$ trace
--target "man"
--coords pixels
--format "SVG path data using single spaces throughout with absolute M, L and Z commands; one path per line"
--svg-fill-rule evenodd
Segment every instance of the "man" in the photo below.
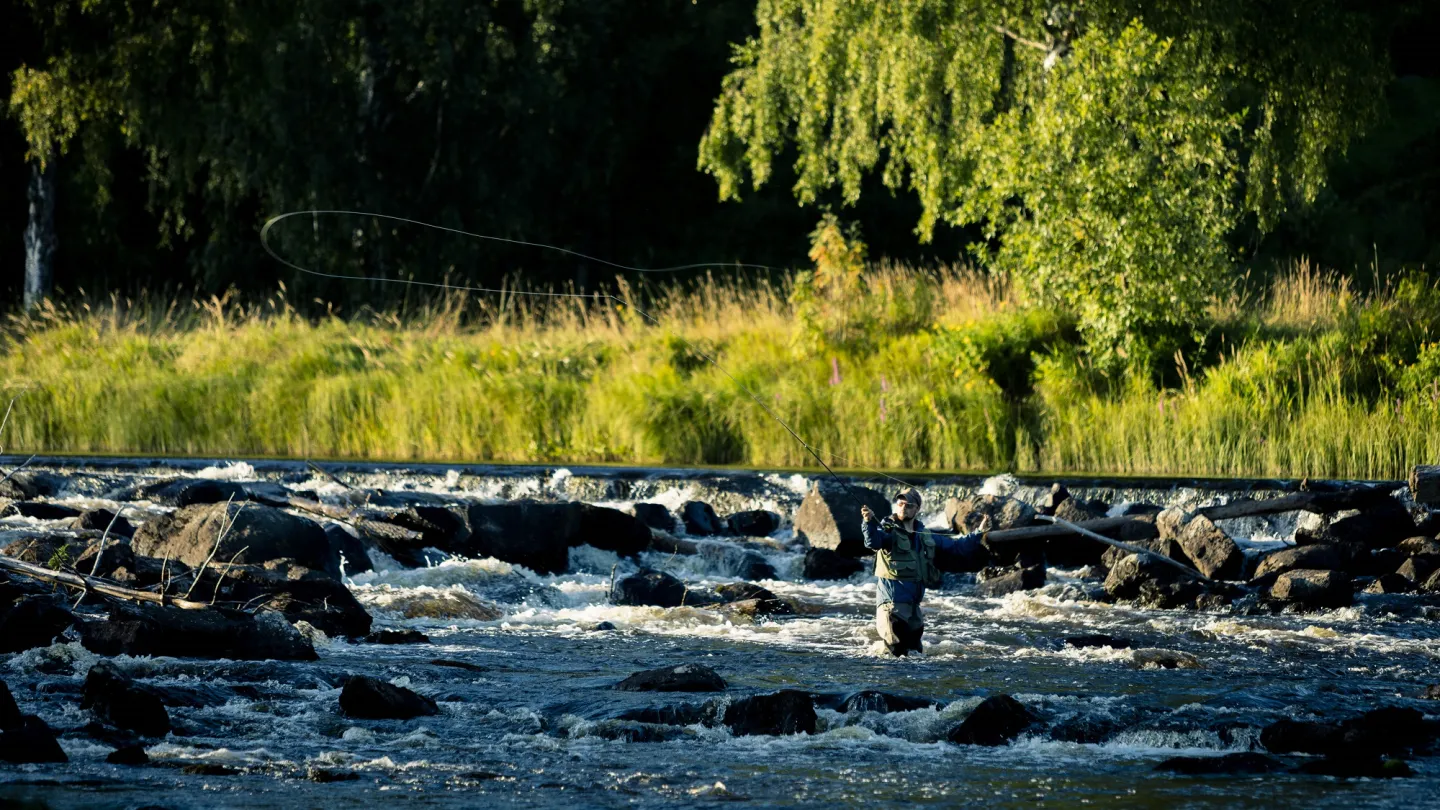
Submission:
M 917 521 L 922 503 L 921 494 L 911 486 L 898 492 L 893 504 L 894 514 L 877 522 L 874 513 L 865 505 L 861 509 L 864 546 L 876 552 L 877 600 L 876 624 L 878 632 L 891 654 L 901 657 L 911 651 L 920 652 L 924 624 L 920 606 L 926 588 L 940 585 L 941 572 L 934 562 L 938 550 L 966 556 L 976 553 L 982 536 L 989 528 L 989 517 L 985 517 L 976 533 L 954 536 L 928 529 Z

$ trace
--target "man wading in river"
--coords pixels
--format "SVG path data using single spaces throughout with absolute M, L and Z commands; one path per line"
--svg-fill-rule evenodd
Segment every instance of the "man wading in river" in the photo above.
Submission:
M 902 656 L 911 651 L 920 652 L 924 624 L 920 606 L 926 587 L 938 587 L 942 575 L 935 562 L 937 551 L 965 555 L 973 554 L 989 526 L 989 517 L 985 517 L 977 532 L 955 537 L 928 529 L 917 521 L 923 499 L 916 489 L 908 487 L 899 492 L 894 501 L 894 513 L 877 522 L 874 513 L 864 505 L 861 509 L 864 546 L 876 552 L 877 600 L 876 624 L 880 637 L 893 655 Z

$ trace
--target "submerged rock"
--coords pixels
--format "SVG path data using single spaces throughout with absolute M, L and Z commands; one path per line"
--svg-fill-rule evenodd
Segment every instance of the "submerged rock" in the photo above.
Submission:
M 1064 642 L 1071 647 L 1080 648 L 1105 647 L 1116 649 L 1129 649 L 1134 643 L 1128 639 L 1101 634 L 1087 634 L 1077 636 L 1067 637 Z
M 969 745 L 992 746 L 1006 745 L 1035 723 L 1037 718 L 1032 712 L 1011 696 L 1002 694 L 984 699 L 964 721 L 949 732 L 946 738 L 952 743 Z
M 875 690 L 866 690 L 849 695 L 841 705 L 840 710 L 845 713 L 875 712 L 880 713 L 903 712 L 935 707 L 938 702 L 925 698 L 908 697 Z
M 1353 593 L 1348 575 L 1335 571 L 1297 569 L 1281 574 L 1269 590 L 1269 596 L 1273 599 L 1307 609 L 1331 608 L 1349 606 L 1353 600 Z
M 426 644 L 431 642 L 430 638 L 422 632 L 410 629 L 402 630 L 383 630 L 369 634 L 362 639 L 366 643 L 391 645 L 412 644 Z
M 802 566 L 803 579 L 831 581 L 846 580 L 866 567 L 865 563 L 861 560 L 846 556 L 824 548 L 811 548 L 806 551 Z
M 759 735 L 815 734 L 817 718 L 812 697 L 808 693 L 796 690 L 783 690 L 778 692 L 748 697 L 732 702 L 725 710 L 722 722 L 737 736 Z
M 1252 752 L 1240 752 L 1216 756 L 1183 756 L 1166 759 L 1155 766 L 1155 771 L 1166 771 L 1189 775 L 1240 774 L 1268 773 L 1283 770 L 1284 764 L 1271 757 Z
M 138 766 L 147 764 L 151 761 L 143 745 L 135 744 L 118 748 L 107 755 L 106 760 L 108 764 L 131 766 Z
M 699 556 L 713 564 L 721 575 L 734 577 L 747 580 L 770 580 L 778 578 L 776 571 L 759 553 L 722 542 L 701 542 L 699 546 Z
M 794 517 L 794 527 L 797 538 L 805 541 L 811 549 L 822 549 L 849 557 L 861 557 L 870 553 L 863 545 L 860 511 L 862 504 L 866 505 L 878 516 L 889 514 L 892 508 L 885 496 L 868 488 L 816 482 L 807 493 Z
M 364 719 L 404 719 L 439 714 L 438 706 L 434 700 L 408 689 L 364 676 L 351 676 L 344 684 L 339 701 L 341 712 L 347 716 Z
M 15 726 L 0 732 L 0 761 L 17 764 L 68 763 L 68 758 L 59 744 L 55 734 L 47 724 L 37 716 L 25 714 Z
M 680 518 L 687 533 L 696 536 L 711 536 L 724 534 L 724 527 L 714 509 L 706 502 L 691 500 L 681 504 L 680 511 Z
M 652 724 L 683 726 L 700 724 L 713 725 L 717 722 L 718 704 L 714 699 L 703 703 L 683 703 L 674 705 L 625 710 L 618 714 L 616 719 Z
M 162 737 L 169 733 L 172 725 L 167 711 L 158 696 L 136 684 L 108 662 L 101 662 L 92 667 L 86 677 L 80 708 L 89 710 L 96 719 L 113 727 L 134 732 L 146 737 Z
M 0 605 L 0 654 L 18 652 L 38 647 L 46 647 L 74 623 L 74 617 L 69 610 L 59 605 L 50 597 L 33 596 L 24 598 L 13 605 Z
M 680 606 L 685 603 L 689 594 L 684 583 L 672 575 L 651 569 L 643 569 L 638 572 L 619 579 L 615 584 L 610 597 L 614 605 L 651 606 L 668 608 Z
M 725 518 L 725 523 L 730 533 L 741 536 L 756 537 L 767 537 L 777 531 L 781 525 L 781 516 L 775 513 L 765 510 L 753 510 L 734 513 Z
M 706 666 L 697 664 L 684 664 L 677 666 L 643 671 L 632 674 L 613 688 L 622 691 L 706 692 L 724 691 L 727 687 L 725 680 L 714 670 Z
M 61 520 L 77 518 L 80 514 L 80 510 L 60 504 L 34 501 L 30 502 L 21 501 L 7 503 L 0 507 L 0 517 L 17 516 L 39 520 Z
M 975 590 L 977 596 L 996 598 L 1009 594 L 1044 587 L 1047 572 L 1043 566 L 1032 566 L 987 579 L 977 584 Z
M 226 658 L 238 660 L 317 660 L 314 648 L 278 615 L 272 620 L 240 612 L 217 609 L 203 610 L 184 610 L 172 607 L 115 604 L 111 606 L 109 621 L 86 621 L 78 625 L 82 645 L 88 650 L 103 655 L 166 656 L 181 658 Z
M 243 502 L 232 502 L 188 506 L 144 524 L 135 534 L 131 544 L 136 554 L 180 561 L 195 569 L 209 560 L 218 567 L 228 563 L 256 565 L 275 560 L 288 559 L 313 570 L 322 571 L 332 577 L 339 577 L 339 563 L 322 528 L 317 523 L 262 504 Z M 216 544 L 223 531 L 223 540 Z
M 1367 756 L 1329 756 L 1313 761 L 1303 763 L 1294 770 L 1299 773 L 1346 778 L 1389 778 L 1408 777 L 1413 775 L 1413 770 L 1402 760 L 1371 755 Z

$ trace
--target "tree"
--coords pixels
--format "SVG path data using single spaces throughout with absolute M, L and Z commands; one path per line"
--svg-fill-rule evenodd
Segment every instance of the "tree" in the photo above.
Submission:
M 973 247 L 980 260 L 1012 276 L 1036 297 L 1074 309 L 1095 356 L 1113 363 L 1143 348 L 1152 333 L 1193 328 L 1211 289 L 1242 252 L 1235 238 L 1249 224 L 1264 232 L 1286 209 L 1312 201 L 1325 181 L 1326 166 L 1379 115 L 1379 92 L 1389 73 L 1381 46 L 1385 17 L 1364 15 L 1342 0 L 1251 2 L 1244 0 L 1104 0 L 1047 8 L 1017 0 L 759 0 L 758 33 L 737 48 L 700 149 L 699 166 L 717 179 L 722 199 L 736 199 L 745 185 L 765 185 L 785 149 L 795 148 L 796 195 L 804 203 L 833 188 L 854 204 L 866 176 L 877 170 L 890 190 L 909 189 L 923 205 L 917 232 L 925 240 L 939 222 L 984 226 L 987 241 Z

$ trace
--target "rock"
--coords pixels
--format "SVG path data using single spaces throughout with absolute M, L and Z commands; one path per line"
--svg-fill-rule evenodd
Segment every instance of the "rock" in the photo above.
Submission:
M 1350 605 L 1353 600 L 1350 578 L 1342 572 L 1310 569 L 1296 569 L 1280 575 L 1268 593 L 1272 599 L 1297 605 L 1303 609 L 1312 609 L 1342 607 Z
M 722 722 L 737 736 L 758 735 L 788 735 L 801 733 L 812 734 L 816 731 L 817 718 L 812 698 L 808 693 L 795 690 L 783 690 L 778 692 L 753 696 L 733 701 L 725 710 Z
M 692 664 L 683 664 L 678 666 L 638 672 L 629 676 L 613 688 L 622 691 L 703 692 L 724 691 L 727 687 L 725 680 L 714 670 L 704 665 Z
M 1177 540 L 1171 539 L 1156 538 L 1151 540 L 1132 543 L 1134 545 L 1151 550 L 1189 567 L 1194 567 L 1193 563 L 1184 552 Z M 1132 553 L 1116 547 L 1107 546 L 1101 558 L 1101 564 L 1108 569 L 1112 569 L 1123 559 Z
M 802 567 L 802 577 L 807 580 L 837 581 L 848 579 L 866 567 L 862 561 L 825 549 L 812 547 L 806 551 Z
M 373 565 L 364 542 L 357 536 L 339 524 L 328 524 L 324 529 L 331 553 L 338 559 L 342 576 L 350 577 L 373 570 Z
M 1186 524 L 1180 535 L 1179 544 L 1199 572 L 1212 579 L 1223 580 L 1241 579 L 1244 569 L 1244 555 L 1232 539 L 1210 519 L 1202 515 L 1196 515 Z
M 581 503 L 545 504 L 529 501 L 519 501 L 506 504 L 474 504 L 469 507 L 468 517 L 472 535 L 456 550 L 470 557 L 492 557 L 529 568 L 539 573 L 552 574 L 567 571 L 569 548 L 587 544 L 597 548 L 632 557 L 649 548 L 651 540 L 651 529 L 633 516 L 617 510 Z
M 719 518 L 712 507 L 705 502 L 692 500 L 681 503 L 680 512 L 680 519 L 687 533 L 697 536 L 712 536 L 724 533 L 724 528 Z
M 688 736 L 684 730 L 670 725 L 641 723 L 621 720 L 610 719 L 599 721 L 584 728 L 583 736 L 597 737 L 602 739 L 634 743 L 648 743 L 667 742 Z
M 1324 543 L 1357 544 L 1372 549 L 1391 547 L 1415 534 L 1415 522 L 1407 509 L 1396 499 L 1385 496 L 1362 512 L 1338 513 L 1318 522 L 1307 520 L 1296 526 L 1296 544 L 1305 545 Z
M 674 531 L 676 524 L 675 518 L 666 507 L 661 504 L 638 502 L 632 506 L 632 511 L 636 518 L 650 528 L 668 532 Z
M 1326 754 L 1337 750 L 1343 742 L 1343 732 L 1338 725 L 1308 721 L 1300 721 L 1284 718 L 1264 728 L 1260 736 L 1261 745 L 1270 752 L 1280 754 L 1294 753 L 1313 754 Z
M 1350 555 L 1350 562 L 1345 568 L 1355 575 L 1376 577 L 1396 571 L 1408 557 L 1404 552 L 1394 548 L 1366 550 L 1363 545 L 1355 544 L 1340 548 Z
M 1080 499 L 1072 497 L 1060 503 L 1053 514 L 1056 517 L 1074 523 L 1078 523 L 1090 520 L 1106 517 L 1108 513 L 1108 506 L 1102 502 Z
M 1428 506 L 1440 506 L 1440 466 L 1430 465 L 1417 465 L 1412 468 L 1408 480 L 1408 484 L 1413 499 L 1418 503 Z
M 1343 745 L 1348 752 L 1371 754 L 1399 755 L 1426 746 L 1436 734 L 1427 723 L 1423 713 L 1416 709 L 1401 707 L 1382 707 L 1340 723 Z
M 860 713 L 867 712 L 886 713 L 911 711 L 938 706 L 937 702 L 929 699 L 902 696 L 876 690 L 866 690 L 847 696 L 839 709 L 844 713 Z
M 1037 720 L 1035 715 L 1011 696 L 1000 694 L 986 699 L 978 705 L 966 719 L 948 733 L 947 738 L 951 743 L 968 745 L 997 746 L 1010 743 Z
M 19 652 L 37 647 L 47 647 L 62 633 L 74 624 L 74 616 L 66 609 L 47 597 L 32 596 L 23 599 L 13 606 L 0 605 L 0 654 Z
M 308 766 L 305 777 L 307 781 L 320 784 L 326 784 L 351 781 L 357 781 L 361 778 L 358 773 L 347 771 L 339 771 L 312 766 Z
M 1433 684 L 1426 687 L 1421 697 L 1428 700 L 1440 700 L 1440 684 Z M 0 718 L 3 718 L 4 712 L 3 708 L 0 708 Z M 3 728 L 3 722 L 0 722 L 0 728 Z
M 289 495 L 283 486 L 267 482 L 239 482 L 189 478 L 179 478 L 157 481 L 141 485 L 129 492 L 120 494 L 119 500 L 147 500 L 159 505 L 177 507 L 217 504 L 229 501 L 236 503 L 248 501 L 283 499 Z
M 133 536 L 135 528 L 124 516 L 117 517 L 113 511 L 102 508 L 94 508 L 82 511 L 74 521 L 74 528 L 81 530 L 90 530 L 104 532 L 108 529 L 110 538 L 122 537 L 128 538 Z
M 136 684 L 108 662 L 101 662 L 91 668 L 85 680 L 80 708 L 89 710 L 96 719 L 111 726 L 149 737 L 163 737 L 169 733 L 172 725 L 167 711 L 157 696 Z
M 421 537 L 418 542 L 421 546 L 453 551 L 470 538 L 472 529 L 465 513 L 441 505 L 417 504 L 408 507 L 390 516 L 386 522 L 420 533 Z
M 617 630 L 617 627 L 612 623 L 608 621 L 602 621 L 590 628 L 595 632 L 604 632 Z
M 1155 519 L 1155 526 L 1160 540 L 1170 540 L 1178 542 L 1179 538 L 1190 518 L 1190 514 L 1177 507 L 1169 507 L 1156 514 Z
M 331 636 L 362 637 L 370 632 L 373 619 L 345 585 L 323 576 L 297 579 L 282 578 L 274 575 L 261 576 L 259 572 L 254 572 L 229 592 L 232 598 L 243 597 L 239 600 L 258 610 L 273 611 L 281 614 L 291 623 L 303 621 Z
M 718 703 L 713 700 L 703 703 L 684 703 L 670 706 L 652 707 L 625 710 L 619 713 L 615 719 L 659 725 L 684 726 L 700 724 L 712 725 L 717 721 Z
M 734 513 L 725 518 L 726 525 L 730 533 L 741 536 L 752 537 L 766 537 L 777 531 L 781 525 L 781 516 L 775 513 L 765 510 L 753 510 Z
M 994 598 L 1016 592 L 1036 589 L 1044 586 L 1046 572 L 1044 566 L 1034 566 L 1007 573 L 997 577 L 985 580 L 977 584 L 975 591 L 978 596 Z
M 991 495 L 982 495 L 962 500 L 952 498 L 945 503 L 946 521 L 954 532 L 962 534 L 978 531 L 984 517 L 990 517 L 990 530 L 995 531 L 1024 527 L 1034 523 L 1035 509 L 1027 503 L 1013 498 Z M 1068 499 L 1059 506 L 1062 511 L 1074 499 Z
M 1204 584 L 1167 564 L 1161 562 L 1148 555 L 1131 554 L 1123 558 L 1112 567 L 1104 584 L 1105 591 L 1114 599 L 1139 602 L 1142 606 L 1163 609 L 1194 605 L 1196 599 L 1205 592 Z
M 0 732 L 0 761 L 17 764 L 68 763 L 68 758 L 59 744 L 54 733 L 46 723 L 35 715 L 24 715 L 17 726 Z
M 1370 583 L 1364 588 L 1364 593 L 1375 595 L 1413 593 L 1417 587 L 1413 581 L 1397 573 L 1384 574 Z
M 767 589 L 751 583 L 728 583 L 717 586 L 715 590 L 721 599 L 729 603 L 728 608 L 743 615 L 752 616 L 791 615 L 795 612 L 792 606 Z
M 262 564 L 270 560 L 290 559 L 306 567 L 338 578 L 339 562 L 322 528 L 316 522 L 261 504 L 243 502 L 185 506 L 168 515 L 147 522 L 138 529 L 132 541 L 135 554 L 178 560 L 193 568 L 200 566 L 213 556 L 213 564 Z M 216 550 L 216 542 L 223 530 L 225 536 Z
M 1243 774 L 1269 773 L 1281 770 L 1285 767 L 1281 762 L 1271 757 L 1253 752 L 1241 752 L 1214 756 L 1183 756 L 1166 759 L 1155 766 L 1155 771 L 1165 771 L 1189 775 Z
M 1119 512 L 1119 516 L 1134 517 L 1142 516 L 1155 517 L 1165 509 L 1159 505 L 1140 502 L 1132 502 L 1125 505 Z
M 108 764 L 131 766 L 138 766 L 147 764 L 151 761 L 143 745 L 135 744 L 118 748 L 107 755 L 106 760 Z
M 391 645 L 410 644 L 427 644 L 431 642 L 430 638 L 425 634 L 415 630 L 407 629 L 403 630 L 383 630 L 367 635 L 362 639 L 366 643 Z
M 57 497 L 66 487 L 68 482 L 64 476 L 46 472 L 30 470 L 16 472 L 0 485 L 0 498 L 20 500 L 29 500 L 41 497 Z
M 773 567 L 758 553 L 726 543 L 712 542 L 702 542 L 699 546 L 699 556 L 713 564 L 719 574 L 746 580 L 771 580 L 779 578 Z
M 1254 579 L 1261 579 L 1270 575 L 1276 575 L 1297 569 L 1342 569 L 1349 563 L 1348 555 L 1343 552 L 1340 546 L 1332 544 L 1318 544 L 1280 549 L 1269 554 L 1262 558 L 1254 573 Z
M 1388 778 L 1413 776 L 1413 772 L 1404 760 L 1394 759 L 1384 759 L 1378 756 L 1347 756 L 1328 757 L 1303 763 L 1296 768 L 1296 772 L 1313 775 L 1319 775 L 1343 778 Z
M 0 680 L 0 731 L 6 731 L 21 728 L 23 721 L 23 717 L 8 687 L 4 682 Z
M 1440 571 L 1437 571 L 1428 578 L 1421 586 L 1421 590 L 1427 593 L 1440 593 Z
M 859 500 L 879 517 L 889 514 L 892 510 L 890 503 L 879 493 L 864 487 L 852 486 L 845 487 L 817 482 L 806 495 L 794 517 L 794 527 L 797 538 L 806 541 L 811 549 L 822 549 L 850 557 L 861 557 L 871 553 L 863 545 Z
M 1065 643 L 1074 648 L 1108 647 L 1115 649 L 1128 649 L 1133 645 L 1130 640 L 1102 634 L 1088 634 L 1077 636 L 1067 637 Z
M 611 601 L 616 605 L 652 606 L 668 608 L 677 607 L 686 602 L 688 592 L 682 581 L 666 573 L 650 569 L 643 569 L 638 572 L 622 578 L 616 582 L 611 594 Z
M 1132 653 L 1132 660 L 1136 667 L 1142 669 L 1199 669 L 1203 667 L 1199 659 L 1192 655 L 1181 651 L 1158 648 L 1139 648 Z
M 1052 484 L 1049 493 L 1042 498 L 1037 508 L 1038 513 L 1047 516 L 1052 516 L 1056 514 L 1056 510 L 1060 504 L 1071 497 L 1067 487 L 1057 482 Z
M 196 763 L 183 766 L 180 770 L 183 775 L 214 777 L 239 775 L 243 772 L 238 769 L 214 763 Z
M 1409 556 L 1419 555 L 1440 556 L 1440 540 L 1426 536 L 1406 538 L 1396 545 L 1397 549 Z
M 0 512 L 0 517 L 17 516 L 39 520 L 61 520 L 77 518 L 80 514 L 80 510 L 64 505 L 45 502 L 31 501 L 18 501 L 7 504 Z
M 344 684 L 339 701 L 341 712 L 346 716 L 364 719 L 409 719 L 419 716 L 435 715 L 439 713 L 438 706 L 434 700 L 405 688 L 364 676 L 351 676 Z
M 264 613 L 258 616 L 227 610 L 186 610 L 170 607 L 113 604 L 108 621 L 86 621 L 78 625 L 83 647 L 100 655 L 163 656 L 190 658 L 249 660 L 317 660 L 313 647 L 282 619 L 267 620 Z
M 1440 557 L 1425 555 L 1415 555 L 1410 557 L 1396 569 L 1395 573 L 1417 584 L 1425 582 L 1440 566 Z

